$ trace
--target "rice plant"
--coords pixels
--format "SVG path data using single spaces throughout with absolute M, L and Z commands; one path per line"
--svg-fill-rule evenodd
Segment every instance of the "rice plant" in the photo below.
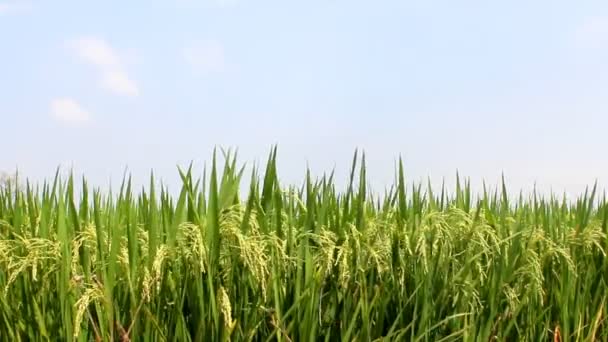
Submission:
M 308 173 L 302 185 L 281 184 L 276 169 L 277 148 L 272 149 L 264 169 L 254 169 L 247 179 L 234 154 L 226 153 L 221 161 L 214 155 L 209 172 L 195 178 L 192 168 L 178 170 L 183 183 L 178 196 L 174 196 L 151 175 L 148 188 L 135 192 L 130 179 L 126 177 L 117 193 L 104 193 L 82 180 L 56 175 L 52 181 L 41 184 L 6 182 L 0 189 L 0 341 L 514 341 L 608 341 L 607 302 L 608 265 L 605 254 L 608 247 L 608 207 L 605 197 L 598 198 L 596 186 L 572 202 L 562 198 L 534 196 L 514 198 L 508 194 L 504 182 L 495 190 L 474 195 L 467 181 L 458 180 L 455 190 L 425 188 L 420 184 L 406 184 L 403 166 L 399 161 L 395 184 L 381 195 L 368 191 L 364 157 L 355 154 L 347 189 L 339 191 L 331 174 L 315 179 Z M 82 182 L 77 194 L 74 182 Z

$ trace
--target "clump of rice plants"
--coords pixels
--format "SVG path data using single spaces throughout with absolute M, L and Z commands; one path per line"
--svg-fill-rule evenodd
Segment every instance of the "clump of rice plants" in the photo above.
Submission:
M 406 184 L 403 167 L 399 163 L 395 185 L 381 196 L 367 191 L 365 161 L 355 155 L 348 188 L 339 192 L 331 175 L 315 180 L 309 174 L 301 186 L 282 185 L 276 172 L 276 147 L 270 154 L 264 170 L 253 170 L 247 191 L 242 191 L 244 170 L 228 152 L 220 162 L 214 157 L 208 174 L 197 180 L 191 169 L 179 170 L 183 185 L 178 196 L 173 196 L 152 177 L 146 189 L 136 192 L 127 178 L 116 195 L 91 188 L 84 179 L 77 194 L 74 177 L 59 177 L 40 185 L 7 183 L 0 188 L 0 341 L 431 341 L 547 340 L 608 341 L 607 303 L 608 291 L 607 235 L 608 206 L 605 198 L 598 198 L 595 187 L 574 201 L 536 196 L 512 200 L 503 182 L 498 191 L 473 194 L 468 183 L 458 183 L 454 192 Z

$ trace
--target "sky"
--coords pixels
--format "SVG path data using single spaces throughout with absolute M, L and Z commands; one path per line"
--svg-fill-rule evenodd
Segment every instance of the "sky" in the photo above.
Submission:
M 36 181 L 51 177 L 58 166 L 84 175 L 98 186 L 118 182 L 126 170 L 144 184 L 152 170 L 172 188 L 180 185 L 176 166 L 193 162 L 198 171 L 210 160 L 214 147 L 237 148 L 241 163 L 263 165 L 271 146 L 277 143 L 281 182 L 288 184 L 300 184 L 308 167 L 317 176 L 335 169 L 338 181 L 345 182 L 355 148 L 365 151 L 370 182 L 378 192 L 393 183 L 395 161 L 402 156 L 408 180 L 452 183 L 456 172 L 470 178 L 475 189 L 484 181 L 496 185 L 503 173 L 511 189 L 578 193 L 597 180 L 601 186 L 608 184 L 608 1 L 544 1 L 387 1 L 331 0 L 283 1 L 249 0 L 50 1 L 0 0 L 0 170 L 16 170 Z

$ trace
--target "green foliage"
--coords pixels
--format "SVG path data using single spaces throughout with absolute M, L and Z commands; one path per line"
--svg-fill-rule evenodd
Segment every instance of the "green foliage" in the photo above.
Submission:
M 29 183 L 17 188 L 8 184 L 0 189 L 0 341 L 216 341 L 239 340 L 268 341 L 404 341 L 572 340 L 581 341 L 608 340 L 607 297 L 608 202 L 597 195 L 596 186 L 572 203 L 552 197 L 511 198 L 503 181 L 495 193 L 484 187 L 483 195 L 473 195 L 469 183 L 459 178 L 453 195 L 443 187 L 437 193 L 416 183 L 406 187 L 403 163 L 398 164 L 395 186 L 380 197 L 367 191 L 365 158 L 355 155 L 346 192 L 337 191 L 332 174 L 316 180 L 308 173 L 302 187 L 281 186 L 277 173 L 277 148 L 272 149 L 264 171 L 253 170 L 247 196 L 240 198 L 243 169 L 238 167 L 235 155 L 224 153 L 223 167 L 214 154 L 209 177 L 194 178 L 191 167 L 179 171 L 183 185 L 176 199 L 151 176 L 149 187 L 136 194 L 128 177 L 117 194 L 104 194 L 82 181 L 81 193 L 75 193 L 75 179 L 56 176 L 53 182 L 35 188 Z

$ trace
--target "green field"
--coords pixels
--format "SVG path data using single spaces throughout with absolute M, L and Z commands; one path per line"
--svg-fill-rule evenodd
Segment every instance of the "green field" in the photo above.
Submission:
M 79 179 L 56 177 L 43 184 L 7 182 L 0 191 L 0 341 L 462 341 L 608 341 L 608 264 L 605 253 L 608 248 L 608 202 L 594 187 L 573 201 L 559 196 L 510 196 L 504 183 L 493 189 L 474 194 L 468 182 L 460 180 L 454 189 L 431 189 L 425 185 L 406 182 L 402 163 L 398 164 L 394 186 L 379 194 L 367 190 L 364 157 L 355 155 L 347 189 L 337 189 L 332 174 L 319 178 L 308 177 L 299 185 L 280 184 L 276 169 L 276 149 L 272 149 L 266 165 L 245 175 L 234 155 L 217 156 L 200 179 L 193 177 L 193 169 L 179 169 L 183 184 L 178 196 L 173 196 L 152 177 L 145 189 L 134 189 L 128 177 L 113 194 L 103 192 Z

